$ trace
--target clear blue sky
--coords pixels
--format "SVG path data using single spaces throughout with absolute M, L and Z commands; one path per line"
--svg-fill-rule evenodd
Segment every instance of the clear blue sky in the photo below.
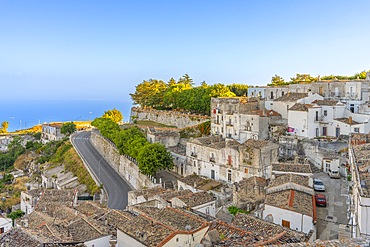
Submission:
M 178 78 L 187 72 L 197 84 L 204 80 L 211 84 L 219 82 L 227 84 L 235 82 L 253 85 L 266 85 L 275 73 L 287 79 L 297 73 L 308 73 L 315 75 L 343 74 L 348 75 L 370 68 L 370 1 L 312 0 L 308 1 L 218 0 L 197 0 L 139 1 L 48 0 L 38 1 L 0 0 L 0 72 L 1 98 L 90 99 L 130 99 L 129 95 L 142 80 L 151 78 L 167 80 L 171 77 Z

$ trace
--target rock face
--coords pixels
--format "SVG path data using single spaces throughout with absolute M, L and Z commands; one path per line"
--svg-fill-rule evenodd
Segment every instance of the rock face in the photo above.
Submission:
M 204 122 L 209 121 L 209 117 L 200 115 L 184 113 L 180 112 L 172 111 L 165 111 L 150 109 L 145 109 L 134 107 L 131 110 L 130 122 L 133 122 L 135 120 L 148 120 L 152 121 L 171 126 L 175 126 L 178 128 L 182 128 L 194 126 L 200 124 Z
M 123 177 L 130 183 L 133 188 L 138 189 L 149 188 L 155 186 L 155 182 L 154 184 L 149 177 L 145 175 L 140 172 L 135 160 L 127 156 L 120 155 L 115 145 L 103 137 L 99 133 L 92 132 L 91 137 L 91 142 L 100 153 L 119 174 Z

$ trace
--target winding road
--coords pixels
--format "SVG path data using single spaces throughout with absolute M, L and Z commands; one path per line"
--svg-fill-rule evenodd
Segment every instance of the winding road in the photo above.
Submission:
M 90 168 L 104 187 L 108 195 L 108 207 L 114 209 L 125 209 L 128 203 L 128 196 L 127 194 L 131 189 L 124 179 L 113 169 L 103 157 L 95 148 L 90 142 L 91 132 L 80 132 L 75 134 L 70 138 L 74 146 L 77 150 L 81 157 Z

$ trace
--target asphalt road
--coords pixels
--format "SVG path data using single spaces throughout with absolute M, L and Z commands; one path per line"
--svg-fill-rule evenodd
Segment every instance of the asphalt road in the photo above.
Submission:
M 85 161 L 85 162 L 95 174 L 98 179 L 105 189 L 108 195 L 108 207 L 114 209 L 125 209 L 128 203 L 128 197 L 127 193 L 131 190 L 130 186 L 120 176 L 108 163 L 94 147 L 90 141 L 91 132 L 79 132 L 72 137 L 72 141 L 79 153 Z
M 344 178 L 336 179 L 332 179 L 325 173 L 322 172 L 314 174 L 314 177 L 319 178 L 322 180 L 325 186 L 326 190 L 325 192 L 315 192 L 326 195 L 327 203 L 327 207 L 317 207 L 317 215 L 318 219 L 317 230 L 317 237 L 322 240 L 338 239 L 339 224 L 348 224 L 347 212 L 348 206 L 348 181 Z

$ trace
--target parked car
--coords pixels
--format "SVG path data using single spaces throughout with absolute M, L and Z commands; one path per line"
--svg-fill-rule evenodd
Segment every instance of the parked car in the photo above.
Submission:
M 332 178 L 340 178 L 340 173 L 337 171 L 336 171 L 329 169 L 328 172 L 329 177 Z
M 315 191 L 325 191 L 325 187 L 323 183 L 320 179 L 316 178 L 314 178 L 313 181 L 313 186 Z
M 326 196 L 322 194 L 316 194 L 315 196 L 316 206 L 321 206 L 326 207 L 327 203 L 326 202 Z

